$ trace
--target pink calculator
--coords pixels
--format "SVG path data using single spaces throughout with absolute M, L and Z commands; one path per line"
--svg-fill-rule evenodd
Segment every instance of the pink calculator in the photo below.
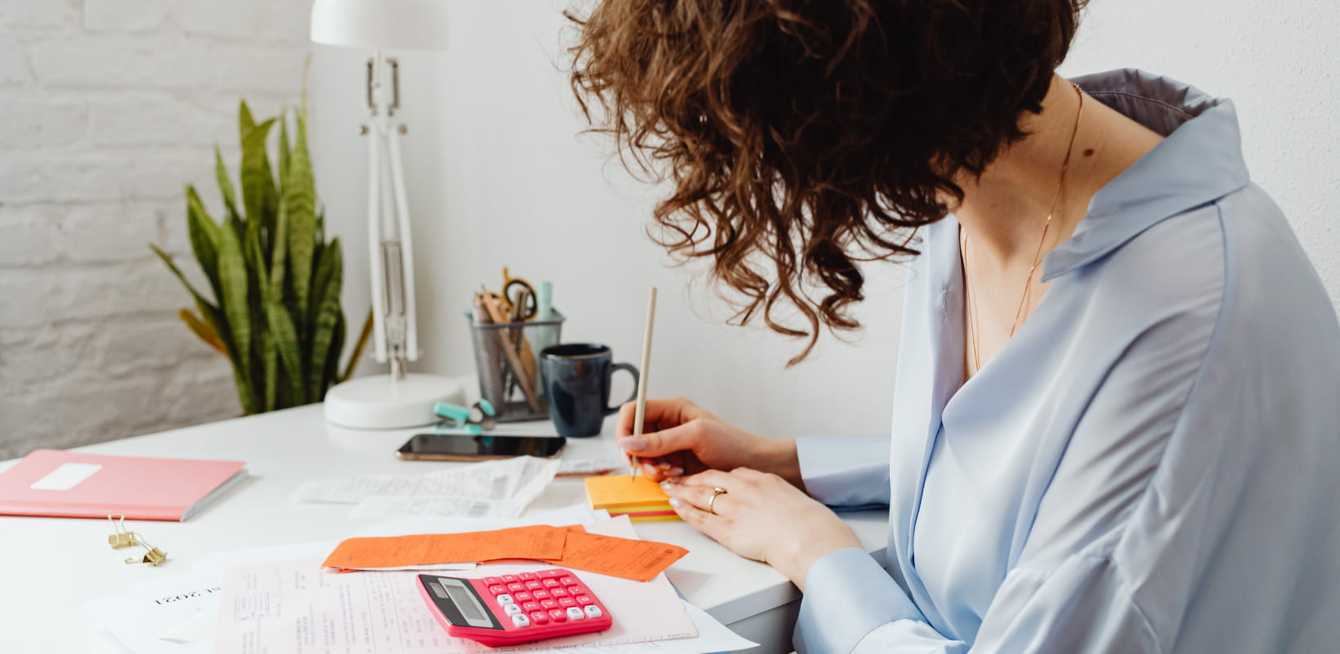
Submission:
M 586 585 L 568 570 L 555 568 L 546 570 L 472 579 L 422 574 L 418 575 L 421 593 L 437 621 L 451 636 L 472 640 L 491 647 L 516 645 L 535 641 L 607 630 L 612 626 L 612 618 L 604 605 Z

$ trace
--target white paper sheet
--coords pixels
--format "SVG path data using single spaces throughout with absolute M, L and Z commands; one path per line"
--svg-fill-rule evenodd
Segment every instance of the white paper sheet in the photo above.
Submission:
M 419 475 L 367 475 L 310 482 L 302 485 L 294 495 L 299 502 L 356 505 L 350 517 L 359 518 L 399 515 L 428 515 L 513 518 L 519 516 L 531 502 L 541 494 L 555 475 L 560 465 L 560 460 L 529 457 L 516 458 L 471 464 Z
M 86 602 L 83 606 L 84 612 L 92 623 L 109 634 L 124 647 L 138 654 L 205 654 L 210 651 L 208 644 L 198 642 L 208 639 L 216 615 L 221 588 L 217 579 L 201 575 L 179 575 L 138 584 L 123 593 Z M 191 634 L 183 640 L 183 633 L 189 630 Z
M 494 650 L 471 641 L 451 638 L 435 622 L 418 592 L 416 575 L 410 573 L 338 574 L 320 572 L 316 561 L 251 565 L 234 569 L 226 575 L 216 631 L 216 652 L 223 654 L 258 654 L 264 650 L 318 654 L 355 651 L 371 654 L 475 654 Z M 695 637 L 698 631 L 664 574 L 647 584 L 579 571 L 575 573 L 610 607 L 615 616 L 615 626 L 608 631 L 507 649 L 518 651 L 539 651 L 579 645 L 626 645 L 666 639 Z M 627 517 L 596 522 L 590 531 L 626 537 L 636 537 Z M 534 565 L 483 566 L 461 576 L 482 576 L 545 567 Z

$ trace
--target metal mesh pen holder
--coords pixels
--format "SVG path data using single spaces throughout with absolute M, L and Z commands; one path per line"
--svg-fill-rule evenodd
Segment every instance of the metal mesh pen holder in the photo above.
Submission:
M 534 319 L 529 321 L 505 323 L 477 323 L 471 313 L 465 314 L 471 333 L 481 397 L 489 401 L 497 411 L 496 419 L 501 422 L 547 419 L 547 404 L 540 372 L 539 353 L 546 347 L 560 343 L 561 329 L 566 317 L 554 309 L 555 318 L 546 320 Z M 528 399 L 517 376 L 522 370 L 526 370 L 534 402 Z M 527 368 L 527 358 L 534 363 Z

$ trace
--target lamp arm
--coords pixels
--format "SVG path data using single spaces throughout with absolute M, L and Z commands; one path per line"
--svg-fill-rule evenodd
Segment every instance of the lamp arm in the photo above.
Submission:
M 370 286 L 373 312 L 374 330 L 375 358 L 380 363 L 387 362 L 386 319 L 387 300 L 385 290 L 385 261 L 382 248 L 381 181 L 380 137 L 374 125 L 368 132 L 368 172 L 369 176 L 368 199 L 368 246 L 369 250 Z
M 400 145 L 400 131 L 397 125 L 388 125 L 386 136 L 388 143 L 390 168 L 400 236 L 403 268 L 404 317 L 406 330 L 405 353 L 407 360 L 414 361 L 418 359 L 420 353 L 417 338 L 417 321 L 411 223 L 405 186 Z

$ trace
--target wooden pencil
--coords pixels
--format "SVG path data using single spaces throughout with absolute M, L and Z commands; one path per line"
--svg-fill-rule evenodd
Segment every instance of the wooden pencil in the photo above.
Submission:
M 650 375 L 650 356 L 652 344 L 656 305 L 657 291 L 656 287 L 651 287 L 648 301 L 640 362 L 639 379 L 637 386 L 633 433 L 634 437 L 642 435 L 645 416 L 646 393 Z M 637 477 L 639 465 L 638 459 L 635 455 L 631 457 L 631 476 Z

